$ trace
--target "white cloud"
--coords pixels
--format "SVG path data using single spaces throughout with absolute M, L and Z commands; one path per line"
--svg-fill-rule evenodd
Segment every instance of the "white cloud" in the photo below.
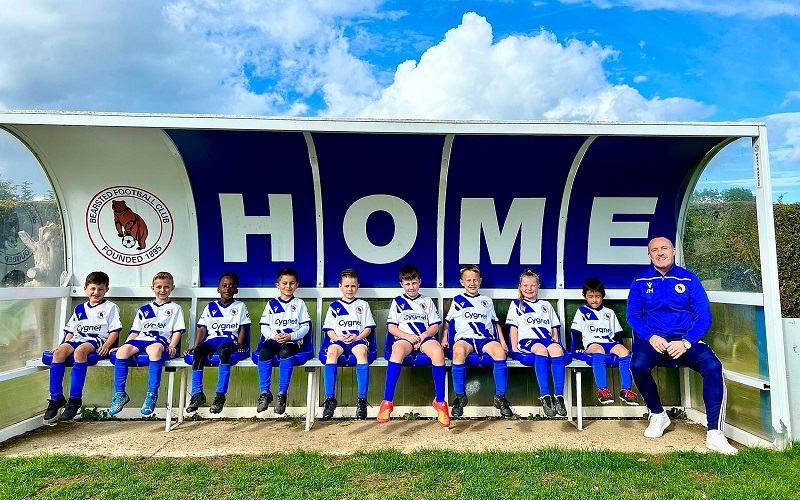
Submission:
M 87 0 L 82 3 L 43 0 L 17 3 L 0 17 L 0 104 L 15 108 L 208 113 L 278 114 L 307 114 L 309 107 L 303 100 L 326 85 L 355 87 L 353 93 L 364 92 L 368 94 L 376 90 L 368 63 L 350 55 L 341 28 L 358 19 L 401 16 L 399 12 L 377 12 L 382 0 L 281 0 L 266 3 L 254 0 L 175 0 L 167 4 L 154 0 L 138 2 L 113 2 L 106 0 Z
M 752 18 L 766 18 L 780 16 L 795 16 L 800 14 L 800 5 L 793 1 L 777 0 L 744 0 L 710 1 L 702 0 L 558 0 L 562 3 L 571 4 L 584 4 L 606 9 L 616 7 L 628 7 L 637 10 L 661 10 L 703 12 L 713 14 L 721 17 L 742 16 Z
M 721 17 L 742 16 L 752 18 L 766 18 L 780 16 L 795 16 L 800 14 L 800 5 L 794 0 L 643 0 L 558 0 L 562 3 L 592 5 L 596 7 L 606 9 L 616 7 L 628 7 L 637 10 L 663 10 L 701 12 L 713 14 Z
M 648 77 L 643 75 L 639 75 L 635 77 L 634 78 L 634 83 L 642 83 L 648 81 Z
M 771 159 L 780 163 L 787 163 L 792 165 L 795 170 L 800 169 L 800 112 L 793 113 L 785 113 L 770 115 L 761 119 L 767 124 L 768 138 Z
M 787 105 L 792 102 L 797 100 L 800 101 L 800 91 L 791 91 L 789 92 L 788 92 L 785 99 L 784 100 L 781 105 L 782 107 Z
M 543 31 L 535 36 L 510 36 L 494 43 L 492 35 L 492 28 L 486 19 L 474 13 L 466 13 L 461 25 L 448 31 L 443 41 L 427 50 L 418 61 L 408 60 L 397 67 L 392 84 L 382 90 L 378 99 L 361 108 L 353 108 L 346 105 L 331 106 L 332 114 L 392 118 L 472 119 L 619 120 L 650 121 L 703 119 L 713 114 L 714 108 L 697 101 L 678 97 L 646 99 L 634 89 L 626 85 L 613 85 L 608 80 L 602 64 L 618 55 L 612 48 L 574 40 L 561 44 L 551 32 Z

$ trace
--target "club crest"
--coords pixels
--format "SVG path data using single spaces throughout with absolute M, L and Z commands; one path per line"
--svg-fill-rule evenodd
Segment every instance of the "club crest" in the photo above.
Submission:
M 155 195 L 143 189 L 129 186 L 115 186 L 104 189 L 92 197 L 87 206 L 86 223 L 89 239 L 100 254 L 110 261 L 123 266 L 140 266 L 151 262 L 163 254 L 171 242 L 174 234 L 174 228 L 172 216 L 165 203 Z

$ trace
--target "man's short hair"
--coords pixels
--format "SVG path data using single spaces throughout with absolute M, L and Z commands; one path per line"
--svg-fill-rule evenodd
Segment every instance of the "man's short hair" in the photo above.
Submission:
M 218 286 L 225 277 L 230 277 L 234 280 L 234 284 L 237 288 L 239 285 L 239 278 L 237 274 L 233 272 L 224 272 L 220 277 L 218 282 Z
M 85 288 L 91 284 L 100 285 L 104 285 L 108 288 L 110 282 L 109 277 L 105 272 L 99 271 L 95 271 L 88 274 L 85 281 Z
M 279 281 L 282 276 L 291 276 L 296 280 L 294 281 L 299 282 L 299 277 L 298 273 L 295 269 L 288 267 L 281 269 L 278 273 L 276 277 L 276 282 Z
M 460 276 L 462 279 L 464 273 L 469 271 L 477 273 L 480 278 L 480 271 L 477 265 L 472 264 L 468 264 L 463 266 L 460 270 Z
M 672 238 L 662 234 L 656 234 L 649 237 L 647 246 L 649 247 L 650 243 L 655 239 L 662 238 L 667 239 L 674 248 L 674 240 L 673 242 Z
M 598 292 L 604 297 L 606 296 L 604 285 L 600 279 L 596 278 L 589 278 L 583 283 L 582 294 L 585 297 L 588 291 Z
M 156 280 L 165 280 L 169 281 L 171 285 L 174 285 L 174 279 L 172 274 L 168 272 L 164 271 L 160 271 L 162 272 L 158 272 L 153 276 L 152 283 L 154 285 Z
M 420 274 L 419 269 L 415 266 L 411 264 L 407 264 L 402 267 L 399 273 L 399 277 L 400 281 L 411 281 L 416 279 L 420 279 Z
M 359 276 L 356 270 L 352 268 L 348 268 L 343 270 L 340 274 L 340 283 L 342 282 L 344 278 L 354 278 L 358 283 L 359 279 Z

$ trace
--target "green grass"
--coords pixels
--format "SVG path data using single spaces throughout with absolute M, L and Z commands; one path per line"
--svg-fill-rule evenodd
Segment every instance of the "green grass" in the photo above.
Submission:
M 392 451 L 364 453 L 348 456 L 333 456 L 304 452 L 246 457 L 221 457 L 210 459 L 92 459 L 61 455 L 31 458 L 0 458 L 0 498 L 74 499 L 89 498 L 97 499 L 294 498 L 333 499 L 405 498 L 512 499 L 536 498 L 559 499 L 681 499 L 708 498 L 756 500 L 800 498 L 800 446 L 782 452 L 754 449 L 741 450 L 737 457 L 687 452 L 659 455 L 550 449 L 529 453 L 455 453 L 443 451 L 425 451 L 409 454 Z

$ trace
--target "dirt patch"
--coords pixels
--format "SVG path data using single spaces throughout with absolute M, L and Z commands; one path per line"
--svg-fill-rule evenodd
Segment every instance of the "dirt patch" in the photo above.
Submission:
M 643 435 L 647 420 L 584 420 L 585 430 L 580 432 L 573 423 L 556 420 L 454 420 L 450 432 L 440 428 L 434 420 L 394 420 L 383 425 L 373 421 L 341 420 L 315 423 L 309 433 L 292 421 L 243 419 L 186 421 L 167 434 L 162 421 L 67 422 L 53 427 L 44 427 L 0 444 L 0 453 L 6 456 L 30 456 L 61 453 L 83 456 L 130 457 L 208 457 L 286 452 L 295 450 L 316 451 L 338 455 L 378 449 L 395 449 L 406 453 L 426 449 L 447 449 L 459 451 L 531 451 L 544 448 L 599 449 L 650 454 L 659 454 L 675 451 L 705 451 L 705 427 L 675 420 L 661 439 L 647 439 Z

